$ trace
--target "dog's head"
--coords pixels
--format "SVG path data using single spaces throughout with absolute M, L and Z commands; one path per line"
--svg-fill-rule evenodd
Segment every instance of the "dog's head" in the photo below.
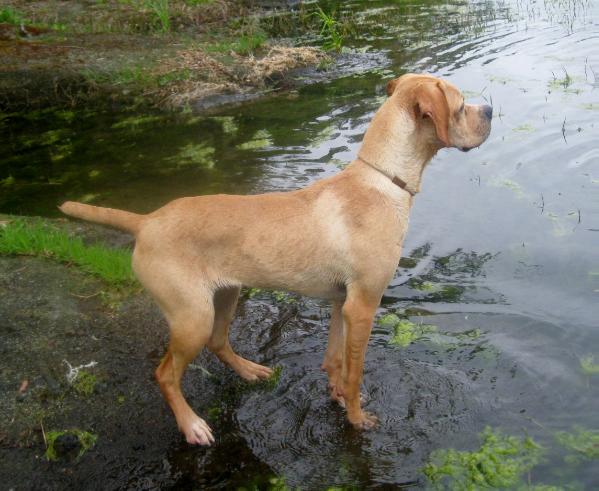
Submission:
M 480 146 L 487 138 L 491 130 L 492 107 L 488 105 L 475 105 L 465 104 L 463 95 L 455 86 L 448 82 L 428 75 L 412 74 L 406 74 L 398 78 L 390 81 L 387 85 L 387 93 L 400 107 L 413 116 L 416 124 L 431 144 L 440 147 L 454 147 L 464 151 Z

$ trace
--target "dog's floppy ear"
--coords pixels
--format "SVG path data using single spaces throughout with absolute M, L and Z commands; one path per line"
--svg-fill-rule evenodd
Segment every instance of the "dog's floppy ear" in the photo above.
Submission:
M 431 82 L 422 83 L 414 90 L 415 106 L 415 115 L 417 120 L 420 118 L 430 118 L 434 123 L 438 139 L 446 146 L 450 146 L 448 131 L 449 131 L 449 119 L 450 115 L 449 106 L 441 81 Z
M 388 96 L 391 96 L 395 90 L 397 84 L 399 80 L 399 78 L 398 78 L 391 80 L 387 83 L 386 90 Z

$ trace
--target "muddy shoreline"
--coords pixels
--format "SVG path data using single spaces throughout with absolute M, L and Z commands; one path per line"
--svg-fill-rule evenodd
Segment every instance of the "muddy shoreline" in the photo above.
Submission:
M 0 56 L 4 60 L 0 72 L 0 111 L 18 111 L 54 107 L 154 108 L 173 111 L 190 110 L 201 112 L 219 106 L 243 102 L 277 91 L 298 88 L 312 80 L 332 79 L 348 71 L 337 68 L 335 52 L 322 47 L 328 37 L 319 31 L 319 22 L 313 15 L 314 5 L 282 2 L 246 2 L 234 0 L 199 2 L 180 0 L 165 3 L 167 12 L 159 12 L 153 3 L 127 4 L 109 1 L 82 6 L 72 2 L 37 2 L 33 4 L 19 0 L 11 0 L 0 12 Z
M 166 323 L 157 307 L 144 291 L 110 296 L 111 287 L 73 267 L 42 258 L 1 256 L 0 261 L 0 320 L 3 341 L 1 351 L 4 367 L 1 377 L 0 478 L 7 489 L 146 489 L 180 487 L 199 489 L 268 484 L 275 472 L 254 456 L 241 435 L 235 431 L 235 406 L 252 391 L 269 392 L 274 387 L 252 386 L 242 382 L 210 353 L 201 353 L 185 376 L 184 386 L 194 405 L 218 430 L 217 445 L 209 449 L 189 447 L 181 436 L 153 378 L 153 373 L 166 349 L 168 331 Z M 235 345 L 240 326 L 258 322 L 268 324 L 275 332 L 278 324 L 295 315 L 296 307 L 284 301 L 268 306 L 263 299 L 245 297 L 239 308 L 232 341 Z M 95 444 L 80 456 L 65 444 L 58 448 L 58 458 L 53 461 L 48 458 L 48 434 L 84 431 L 96 436 Z M 54 221 L 93 242 L 99 241 L 119 247 L 130 242 L 131 237 L 99 227 Z M 82 391 L 69 381 L 69 371 L 85 365 L 89 367 L 80 368 L 93 376 L 92 389 Z M 237 346 L 240 352 L 264 362 L 251 346 Z

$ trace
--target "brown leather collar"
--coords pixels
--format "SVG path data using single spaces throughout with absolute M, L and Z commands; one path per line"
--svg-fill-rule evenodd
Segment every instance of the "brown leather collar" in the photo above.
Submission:
M 380 168 L 376 167 L 366 160 L 359 155 L 356 158 L 374 169 L 378 171 L 387 177 L 396 185 L 407 192 L 413 197 L 414 197 L 416 193 L 407 187 L 409 185 L 404 181 L 396 176 L 392 177 L 382 170 Z

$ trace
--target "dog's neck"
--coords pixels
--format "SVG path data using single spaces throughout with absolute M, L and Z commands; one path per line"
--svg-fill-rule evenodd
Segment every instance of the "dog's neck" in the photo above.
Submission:
M 439 149 L 432 137 L 428 139 L 418 132 L 417 126 L 412 116 L 398 106 L 395 101 L 388 99 L 376 113 L 364 136 L 362 144 L 358 154 L 358 159 L 386 175 L 394 182 L 413 196 L 420 191 L 421 178 L 425 166 L 429 162 Z

